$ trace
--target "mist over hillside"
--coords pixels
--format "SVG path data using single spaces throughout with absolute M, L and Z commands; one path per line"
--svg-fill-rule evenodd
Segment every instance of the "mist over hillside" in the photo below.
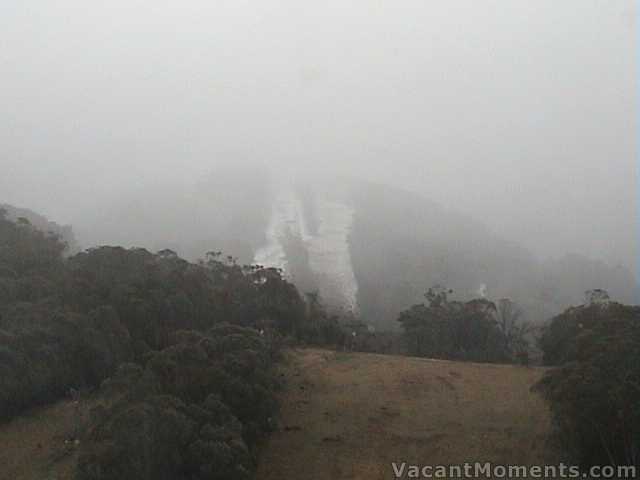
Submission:
M 358 282 L 363 316 L 376 325 L 389 327 L 399 311 L 414 303 L 424 301 L 424 292 L 436 283 L 452 289 L 455 297 L 462 299 L 485 297 L 492 299 L 510 298 L 521 306 L 530 322 L 540 323 L 571 305 L 584 303 L 584 291 L 594 288 L 606 288 L 614 297 L 628 303 L 638 303 L 638 286 L 632 272 L 621 266 L 613 266 L 578 255 L 571 254 L 555 259 L 540 259 L 527 249 L 517 243 L 493 233 L 482 221 L 447 209 L 418 195 L 380 185 L 360 184 L 354 197 L 356 215 L 351 238 L 351 251 Z
M 14 221 L 25 220 L 39 230 L 47 234 L 52 234 L 58 237 L 66 245 L 65 254 L 71 255 L 79 252 L 80 248 L 73 229 L 72 225 L 61 225 L 32 210 L 11 205 L 4 203 L 0 203 L 0 210 L 4 210 L 8 219 Z
M 544 467 L 545 478 L 632 478 L 640 469 L 640 256 L 638 39 L 640 3 L 629 0 L 327 0 L 163 1 L 5 0 L 0 5 L 0 446 L 0 480 L 235 480 L 426 477 L 429 466 L 453 467 L 435 477 L 462 477 L 452 469 L 460 461 L 517 470 L 487 472 L 490 478 L 541 476 L 518 467 Z M 558 464 L 581 470 L 567 475 L 545 469 Z
M 76 226 L 82 245 L 117 244 L 155 249 L 169 248 L 189 259 L 196 260 L 212 250 L 236 257 L 240 263 L 253 263 L 281 268 L 302 292 L 318 292 L 330 309 L 341 312 L 351 312 L 379 330 L 396 329 L 398 313 L 415 303 L 424 301 L 423 294 L 430 287 L 438 283 L 452 289 L 456 298 L 465 299 L 486 296 L 491 299 L 510 298 L 521 306 L 529 320 L 540 323 L 569 306 L 582 303 L 587 289 L 604 288 L 616 299 L 628 303 L 637 303 L 637 285 L 633 274 L 625 267 L 571 253 L 553 258 L 540 258 L 518 243 L 494 233 L 485 223 L 486 219 L 462 214 L 420 195 L 396 187 L 327 174 L 305 175 L 283 174 L 263 166 L 228 165 L 213 171 L 190 187 L 164 185 L 156 190 L 146 189 L 121 198 Z
M 204 256 L 208 251 L 217 250 L 236 257 L 243 263 L 251 263 L 256 248 L 263 243 L 270 207 L 270 192 L 267 172 L 259 166 L 228 166 L 220 168 L 192 183 L 168 182 L 149 187 L 127 191 L 115 199 L 103 200 L 99 206 L 90 210 L 79 210 L 75 227 L 81 244 L 86 247 L 98 245 L 122 245 L 126 247 L 144 247 L 155 251 L 169 247 L 185 258 L 195 260 Z

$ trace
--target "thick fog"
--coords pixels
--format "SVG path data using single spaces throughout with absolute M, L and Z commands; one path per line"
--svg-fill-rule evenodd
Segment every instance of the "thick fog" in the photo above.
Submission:
M 81 230 L 100 211 L 130 195 L 163 197 L 162 192 L 185 192 L 222 164 L 265 164 L 275 171 L 326 171 L 403 187 L 478 220 L 501 237 L 517 242 L 544 259 L 572 252 L 635 269 L 637 237 L 636 164 L 636 14 L 634 1 L 547 0 L 381 1 L 202 1 L 114 0 L 109 2 L 5 0 L 0 5 L 0 201 L 30 208 Z M 166 210 L 168 221 L 177 215 L 169 199 L 158 207 Z

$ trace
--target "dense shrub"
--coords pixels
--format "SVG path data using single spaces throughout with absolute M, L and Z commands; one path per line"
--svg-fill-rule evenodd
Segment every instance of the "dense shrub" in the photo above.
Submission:
M 615 302 L 607 302 L 603 303 L 590 303 L 570 308 L 553 318 L 545 328 L 538 344 L 543 352 L 543 361 L 545 365 L 560 365 L 566 362 L 575 360 L 577 355 L 577 341 L 581 335 L 592 331 L 612 319 L 625 320 L 637 319 L 640 314 L 640 308 L 625 305 Z M 614 328 L 615 324 L 611 322 L 610 327 Z
M 62 396 L 73 387 L 96 386 L 107 376 L 113 373 L 120 363 L 130 360 L 132 356 L 129 335 L 113 309 L 104 307 L 91 311 L 87 316 L 62 310 L 48 311 L 49 304 L 39 305 L 21 304 L 5 311 L 2 321 L 4 328 L 10 327 L 14 333 L 7 330 L 0 337 L 0 416 L 7 418 L 27 407 L 52 401 Z
M 250 454 L 240 435 L 240 424 L 225 405 L 216 397 L 212 395 L 199 404 L 187 404 L 176 397 L 165 395 L 151 395 L 141 400 L 121 403 L 111 408 L 107 419 L 101 422 L 93 429 L 87 442 L 83 443 L 82 453 L 78 463 L 77 478 L 96 480 L 143 480 L 147 479 L 172 480 L 189 479 L 200 480 L 247 479 L 252 467 Z
M 285 337 L 312 343 L 339 343 L 342 332 L 335 318 L 328 316 L 317 300 L 304 299 L 277 269 L 238 265 L 234 260 L 213 252 L 197 264 L 186 262 L 168 249 L 154 254 L 142 249 L 99 247 L 63 259 L 64 246 L 56 238 L 39 233 L 28 224 L 10 223 L 0 216 L 0 413 L 5 419 L 30 406 L 56 400 L 74 388 L 99 386 L 103 404 L 93 412 L 88 431 L 83 439 L 77 472 L 79 480 L 171 479 L 216 480 L 249 478 L 254 466 L 256 444 L 272 427 L 277 405 L 273 391 L 276 383 L 272 370 Z
M 144 367 L 128 364 L 122 366 L 116 375 L 105 383 L 104 390 L 109 402 L 107 409 L 97 412 L 95 423 L 83 445 L 78 471 L 79 480 L 166 479 L 247 479 L 254 466 L 252 451 L 258 440 L 269 428 L 277 407 L 273 393 L 275 384 L 268 342 L 255 331 L 230 325 L 221 325 L 213 328 L 206 335 L 185 331 L 175 335 L 176 343 L 148 356 Z
M 189 263 L 167 250 L 154 254 L 142 249 L 125 249 L 118 247 L 101 247 L 81 253 L 69 259 L 69 275 L 64 291 L 65 303 L 80 311 L 86 311 L 107 304 L 113 306 L 124 321 L 134 341 L 145 341 L 153 350 L 165 347 L 171 332 L 181 329 L 205 330 L 222 321 L 250 327 L 267 326 L 284 334 L 297 335 L 306 319 L 304 301 L 294 286 L 283 278 L 281 272 L 276 269 L 237 265 L 233 259 L 220 260 L 220 254 L 212 252 L 198 264 Z
M 299 328 L 297 337 L 301 341 L 307 344 L 316 345 L 343 345 L 347 336 L 344 328 L 344 321 L 340 322 L 338 316 L 329 314 L 322 303 L 318 292 L 306 293 L 306 321 Z
M 0 364 L 0 416 L 9 417 L 29 406 L 54 400 L 73 388 L 97 385 L 114 371 L 120 363 L 134 359 L 141 362 L 154 352 L 174 346 L 174 333 L 183 330 L 206 331 L 223 322 L 259 329 L 269 341 L 270 355 L 276 355 L 283 336 L 308 339 L 329 338 L 296 289 L 277 269 L 238 265 L 234 260 L 213 251 L 197 264 L 185 261 L 168 249 L 154 254 L 139 248 L 104 247 L 94 248 L 68 258 L 63 257 L 64 245 L 54 236 L 43 234 L 26 222 L 19 223 L 9 222 L 0 212 L 0 354 L 4 360 Z M 233 339 L 226 339 L 229 345 L 219 345 L 215 348 L 233 348 Z M 240 334 L 245 343 L 252 336 L 243 330 Z
M 546 363 L 563 363 L 560 367 L 549 370 L 537 387 L 550 402 L 559 437 L 573 460 L 585 465 L 640 465 L 640 308 L 607 302 L 590 304 L 570 309 L 553 319 L 543 337 L 543 346 Z
M 495 319 L 496 308 L 493 303 L 483 299 L 473 300 L 465 303 L 448 300 L 446 290 L 430 289 L 425 295 L 430 305 L 421 304 L 415 305 L 401 313 L 398 319 L 404 329 L 407 352 L 411 355 L 437 358 L 489 362 L 509 361 L 510 355 L 504 335 Z

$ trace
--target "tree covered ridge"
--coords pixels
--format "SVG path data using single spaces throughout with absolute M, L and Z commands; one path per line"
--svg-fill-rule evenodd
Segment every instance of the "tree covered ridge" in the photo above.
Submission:
M 93 419 L 83 450 L 78 476 L 89 479 L 126 478 L 245 478 L 254 467 L 253 450 L 258 439 L 269 429 L 276 407 L 273 391 L 276 385 L 272 369 L 284 336 L 308 342 L 337 342 L 341 334 L 336 319 L 328 316 L 318 302 L 307 303 L 292 283 L 288 282 L 277 269 L 239 265 L 234 259 L 213 251 L 197 263 L 186 262 L 169 249 L 154 253 L 141 248 L 97 247 L 67 258 L 63 257 L 64 245 L 57 236 L 43 233 L 26 221 L 12 222 L 0 214 L 0 411 L 5 420 L 33 405 L 54 401 L 75 390 L 105 386 L 104 392 L 115 392 Z
M 522 320 L 520 308 L 509 299 L 501 299 L 495 303 L 485 298 L 479 298 L 464 302 L 450 300 L 449 295 L 454 291 L 438 285 L 429 289 L 425 295 L 427 303 L 416 304 L 401 313 L 398 319 L 403 328 L 406 348 L 409 354 L 423 357 L 482 362 L 515 362 L 528 358 L 529 345 L 526 336 L 530 330 L 530 324 Z

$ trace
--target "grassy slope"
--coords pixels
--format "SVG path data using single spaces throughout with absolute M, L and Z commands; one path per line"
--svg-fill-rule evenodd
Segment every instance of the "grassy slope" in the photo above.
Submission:
M 83 399 L 78 406 L 70 401 L 62 401 L 52 405 L 35 409 L 4 424 L 0 424 L 0 480 L 72 480 L 77 458 L 77 445 L 68 439 L 72 437 L 78 418 L 81 425 L 88 418 L 88 411 L 95 400 Z
M 412 358 L 308 349 L 293 351 L 283 371 L 288 385 L 282 394 L 282 427 L 270 438 L 261 456 L 257 480 L 304 479 L 308 480 L 363 479 L 371 480 L 394 478 L 390 462 L 399 461 L 437 464 L 478 460 L 502 463 L 541 463 L 545 458 L 545 437 L 549 430 L 549 414 L 541 398 L 529 392 L 529 387 L 542 375 L 543 369 L 427 360 Z M 64 401 L 55 405 L 37 409 L 0 426 L 0 480 L 71 480 L 76 458 L 76 446 L 64 442 L 71 434 L 75 409 L 71 402 Z M 85 418 L 93 400 L 84 400 L 79 408 Z
M 284 373 L 289 383 L 282 395 L 282 428 L 271 437 L 261 456 L 257 480 L 273 480 L 287 478 L 304 478 L 308 480 L 347 479 L 394 479 L 391 461 L 404 461 L 422 464 L 448 464 L 479 460 L 499 463 L 538 464 L 550 459 L 545 440 L 550 428 L 549 413 L 542 399 L 528 390 L 543 373 L 543 369 L 512 366 L 462 363 L 370 354 L 342 353 L 311 349 L 294 352 Z

